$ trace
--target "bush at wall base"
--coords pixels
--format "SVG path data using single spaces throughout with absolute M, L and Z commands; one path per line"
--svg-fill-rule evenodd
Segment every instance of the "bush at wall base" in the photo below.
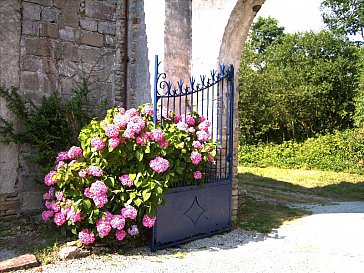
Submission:
M 157 126 L 153 122 L 153 108 L 149 105 L 142 105 L 137 109 L 130 109 L 116 108 L 108 110 L 105 119 L 100 121 L 95 119 L 82 129 L 79 136 L 81 147 L 72 146 L 68 151 L 59 152 L 56 159 L 58 165 L 46 175 L 44 182 L 50 189 L 44 195 L 46 209 L 42 212 L 43 221 L 52 222 L 59 228 L 78 236 L 81 243 L 85 245 L 90 245 L 97 241 L 108 242 L 115 242 L 134 238 L 139 235 L 141 229 L 150 228 L 154 225 L 156 208 L 164 203 L 163 197 L 168 187 L 180 181 L 187 181 L 192 184 L 202 184 L 206 163 L 214 161 L 217 145 L 211 139 L 209 128 L 211 124 L 208 120 L 194 112 L 184 117 L 171 112 L 167 113 L 157 113 L 158 121 Z

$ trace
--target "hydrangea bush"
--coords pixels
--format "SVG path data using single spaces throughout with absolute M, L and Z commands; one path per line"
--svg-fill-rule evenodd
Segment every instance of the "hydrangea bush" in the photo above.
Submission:
M 122 108 L 109 109 L 104 120 L 94 120 L 82 129 L 79 136 L 81 147 L 72 147 L 67 151 L 59 152 L 56 159 L 57 163 L 54 170 L 50 171 L 45 177 L 44 182 L 50 189 L 44 195 L 46 209 L 42 213 L 43 221 L 52 222 L 57 226 L 76 235 L 83 244 L 89 245 L 98 240 L 119 241 L 137 236 L 142 228 L 152 228 L 156 219 L 155 214 L 157 206 L 165 203 L 163 197 L 168 188 L 175 183 L 182 181 L 193 184 L 203 182 L 206 163 L 214 161 L 216 153 L 216 145 L 211 139 L 210 122 L 203 117 L 194 112 L 185 117 L 172 113 L 164 114 L 161 121 L 161 113 L 157 113 L 159 120 L 156 126 L 153 122 L 153 108 L 149 105 L 143 105 L 136 109 L 126 110 Z

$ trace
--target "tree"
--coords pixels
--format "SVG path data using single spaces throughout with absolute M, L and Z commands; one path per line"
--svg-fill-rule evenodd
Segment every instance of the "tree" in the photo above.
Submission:
M 357 85 L 357 76 L 358 48 L 345 39 L 339 37 L 328 31 L 322 31 L 318 33 L 311 32 L 291 34 L 286 34 L 279 43 L 274 42 L 267 47 L 264 53 L 257 53 L 252 47 L 248 46 L 242 56 L 242 64 L 240 68 L 239 84 L 240 88 L 239 115 L 241 141 L 247 143 L 255 143 L 259 141 L 270 141 L 278 143 L 283 141 L 292 139 L 300 141 L 320 133 L 332 132 L 336 129 L 344 129 L 353 126 L 352 114 L 354 110 L 354 98 Z
M 270 45 L 274 40 L 280 41 L 284 34 L 284 27 L 279 27 L 278 22 L 275 18 L 269 17 L 267 18 L 259 17 L 257 21 L 253 24 L 251 30 L 248 43 L 250 43 L 252 47 L 256 49 L 258 53 L 265 53 L 266 47 Z
M 322 16 L 324 23 L 335 33 L 343 35 L 355 35 L 360 34 L 364 42 L 364 0 L 324 0 L 321 4 Z

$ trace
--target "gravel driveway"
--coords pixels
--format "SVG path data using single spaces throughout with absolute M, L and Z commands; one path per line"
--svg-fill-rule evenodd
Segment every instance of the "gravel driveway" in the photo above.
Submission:
M 314 214 L 285 224 L 268 236 L 238 229 L 230 233 L 200 240 L 183 245 L 180 249 L 169 249 L 152 253 L 146 248 L 136 249 L 126 255 L 114 255 L 93 256 L 81 259 L 71 260 L 26 271 L 27 272 L 141 272 L 149 273 L 156 272 L 242 272 L 246 273 L 253 272 L 295 272 L 359 273 L 364 273 L 364 202 L 342 202 L 327 206 L 319 206 L 311 205 L 307 206 Z

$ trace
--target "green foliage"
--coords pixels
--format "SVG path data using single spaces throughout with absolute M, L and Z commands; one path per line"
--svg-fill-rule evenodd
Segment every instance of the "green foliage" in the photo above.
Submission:
M 271 17 L 264 18 L 260 16 L 257 21 L 252 25 L 248 41 L 249 46 L 255 50 L 259 53 L 264 53 L 267 47 L 275 41 L 279 43 L 284 35 L 284 27 L 279 27 L 277 20 Z
M 353 100 L 357 83 L 357 76 L 358 48 L 347 41 L 336 37 L 332 33 L 325 31 L 317 33 L 312 32 L 288 34 L 283 37 L 280 43 L 273 43 L 267 47 L 264 54 L 260 54 L 248 47 L 243 54 L 239 75 L 239 85 L 240 89 L 239 106 L 240 142 L 252 144 L 262 141 L 279 143 L 286 140 L 295 140 L 300 141 L 318 134 L 349 128 L 353 125 L 352 116 L 354 109 Z
M 364 127 L 364 47 L 361 47 L 359 51 L 358 72 L 359 70 L 358 77 L 358 82 L 359 82 L 355 97 L 354 99 L 355 103 L 354 121 L 356 126 L 362 128 Z
M 3 117 L 0 117 L 0 141 L 4 143 L 8 143 L 12 142 L 26 144 L 28 144 L 37 151 L 32 156 L 27 158 L 30 162 L 38 164 L 44 172 L 54 165 L 54 159 L 58 150 L 64 150 L 77 143 L 77 134 L 82 126 L 91 120 L 92 116 L 86 110 L 88 90 L 86 84 L 80 89 L 73 89 L 74 96 L 68 100 L 62 101 L 59 92 L 54 92 L 47 97 L 43 97 L 40 105 L 36 105 L 31 101 L 27 101 L 22 98 L 15 88 L 12 89 L 0 88 L 0 97 L 6 101 L 8 110 L 16 117 L 18 123 L 16 127 L 13 122 Z
M 270 143 L 266 144 L 261 143 L 256 145 L 240 145 L 239 150 L 239 163 L 245 166 L 267 167 L 271 166 L 275 167 L 290 168 L 301 168 L 323 170 L 343 171 L 357 173 L 364 173 L 364 134 L 363 130 L 355 129 L 351 129 L 343 132 L 336 132 L 334 133 L 307 139 L 304 143 L 299 143 L 292 141 L 286 141 L 281 144 L 274 144 Z
M 360 34 L 362 38 L 362 43 L 364 40 L 364 2 L 361 0 L 324 0 L 321 4 L 322 17 L 325 24 L 335 33 L 342 35 L 353 35 Z
M 57 157 L 56 171 L 50 171 L 45 178 L 45 185 L 52 186 L 46 196 L 46 204 L 47 210 L 43 212 L 43 218 L 48 221 L 53 217 L 53 221 L 67 231 L 79 236 L 82 243 L 89 244 L 93 242 L 81 239 L 83 232 L 91 233 L 93 238 L 109 242 L 125 239 L 117 237 L 122 233 L 129 238 L 136 236 L 129 231 L 136 228 L 151 227 L 155 220 L 154 216 L 158 206 L 164 204 L 164 195 L 169 187 L 179 182 L 190 184 L 203 184 L 203 177 L 197 177 L 196 172 L 202 175 L 207 165 L 214 161 L 217 145 L 210 139 L 201 139 L 199 135 L 202 131 L 206 133 L 210 123 L 204 120 L 195 112 L 188 115 L 189 130 L 179 128 L 180 123 L 176 124 L 182 117 L 171 112 L 155 125 L 153 121 L 153 108 L 148 105 L 142 105 L 137 109 L 126 110 L 122 108 L 109 109 L 104 120 L 94 119 L 80 131 L 79 138 L 82 147 L 73 147 L 67 152 L 60 152 Z M 118 228 L 114 226 L 111 220 L 116 216 L 122 218 L 125 224 Z M 196 163 L 192 158 L 193 153 L 197 153 L 202 158 Z M 135 211 L 135 218 L 125 215 L 125 210 Z M 110 228 L 104 233 L 100 230 L 105 228 Z

